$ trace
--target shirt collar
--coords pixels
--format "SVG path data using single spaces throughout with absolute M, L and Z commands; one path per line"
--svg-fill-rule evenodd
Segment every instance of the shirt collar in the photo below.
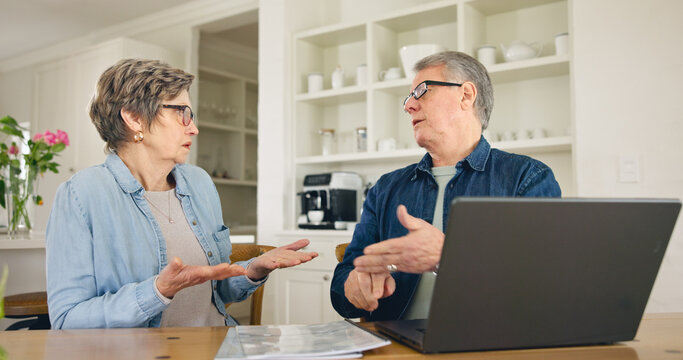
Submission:
M 112 153 L 108 155 L 105 161 L 105 165 L 113 175 L 116 181 L 124 192 L 129 193 L 135 193 L 145 189 L 138 181 L 132 174 L 130 170 L 120 158 L 117 154 Z M 176 193 L 180 195 L 189 195 L 187 182 L 181 171 L 179 168 L 180 164 L 176 164 L 172 170 L 172 174 L 176 183 Z
M 484 170 L 490 154 L 491 149 L 490 145 L 482 135 L 476 147 L 463 161 L 459 162 L 456 166 L 464 161 L 468 163 L 471 168 L 476 171 L 482 171 Z M 431 174 L 431 169 L 433 166 L 433 162 L 430 154 L 426 153 L 417 165 L 415 174 L 411 180 L 415 180 L 417 176 L 417 171 L 420 171 Z
M 464 160 L 469 164 L 471 168 L 477 171 L 484 171 L 487 162 L 491 151 L 490 145 L 482 135 L 477 146 Z

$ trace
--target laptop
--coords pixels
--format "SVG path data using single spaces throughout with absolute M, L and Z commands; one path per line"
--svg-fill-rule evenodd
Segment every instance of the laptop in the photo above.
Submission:
M 681 207 L 680 200 L 506 198 L 455 198 L 451 205 L 442 257 L 427 319 L 415 320 L 380 321 L 374 323 L 379 331 L 422 352 L 427 353 L 603 344 L 632 340 L 636 333 Z

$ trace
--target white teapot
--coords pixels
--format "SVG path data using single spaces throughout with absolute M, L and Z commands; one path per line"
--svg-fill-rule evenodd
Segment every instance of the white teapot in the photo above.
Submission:
M 528 59 L 533 58 L 539 56 L 541 52 L 543 47 L 541 43 L 536 42 L 529 44 L 527 44 L 520 40 L 514 40 L 507 46 L 500 44 L 502 51 L 504 57 L 507 62 Z

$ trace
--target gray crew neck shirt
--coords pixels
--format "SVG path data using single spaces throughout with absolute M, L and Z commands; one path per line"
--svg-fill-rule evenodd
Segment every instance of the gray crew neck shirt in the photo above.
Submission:
M 436 277 L 434 273 L 430 271 L 422 274 L 419 281 L 416 291 L 402 319 L 425 319 L 428 317 L 430 304 Z M 442 167 L 432 167 L 431 171 L 438 185 L 438 190 L 432 225 L 443 232 L 443 215 L 445 191 L 448 182 L 455 176 L 456 172 L 455 166 L 444 166 Z

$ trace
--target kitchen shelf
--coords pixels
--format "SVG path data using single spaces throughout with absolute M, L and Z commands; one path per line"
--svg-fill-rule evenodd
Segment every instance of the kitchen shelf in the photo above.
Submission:
M 252 79 L 247 77 L 226 71 L 217 69 L 211 67 L 205 66 L 199 66 L 198 68 L 200 75 L 204 80 L 217 81 L 227 81 L 240 80 L 249 83 L 257 84 L 258 83 L 256 79 Z
M 563 55 L 559 56 L 555 55 L 517 61 L 495 64 L 488 67 L 489 74 L 493 83 L 498 84 L 527 80 L 567 75 L 569 74 L 569 55 Z
M 322 48 L 342 45 L 361 41 L 365 40 L 365 25 L 361 23 L 354 24 L 337 24 L 299 33 L 296 38 L 299 40 L 307 42 Z
M 427 152 L 421 148 L 410 148 L 390 151 L 341 154 L 337 154 L 325 156 L 316 156 L 298 157 L 295 161 L 296 165 L 328 164 L 353 163 L 372 162 L 380 162 L 388 160 L 403 160 L 410 159 L 417 161 Z M 553 137 L 536 139 L 491 142 L 491 147 L 510 152 L 529 154 L 535 154 L 565 151 L 571 150 L 572 144 L 571 136 L 563 136 L 561 137 Z
M 310 103 L 316 105 L 320 105 L 325 106 L 345 104 L 354 102 L 365 101 L 366 95 L 366 86 L 350 86 L 339 89 L 332 89 L 322 90 L 318 92 L 301 94 L 296 96 L 297 101 Z
M 220 178 L 216 177 L 212 177 L 213 182 L 217 185 L 224 185 L 241 186 L 256 187 L 257 185 L 257 181 L 250 181 L 231 179 Z
M 479 0 L 468 3 L 474 8 L 481 12 L 483 14 L 488 16 L 503 13 L 521 10 L 522 9 L 534 7 L 562 1 L 564 0 L 507 0 L 503 1 L 497 0 Z
M 6 233 L 0 234 L 0 250 L 15 250 L 38 249 L 44 249 L 46 245 L 45 240 L 45 232 L 32 231 L 28 234 L 24 234 L 24 238 L 18 238 L 10 239 Z

